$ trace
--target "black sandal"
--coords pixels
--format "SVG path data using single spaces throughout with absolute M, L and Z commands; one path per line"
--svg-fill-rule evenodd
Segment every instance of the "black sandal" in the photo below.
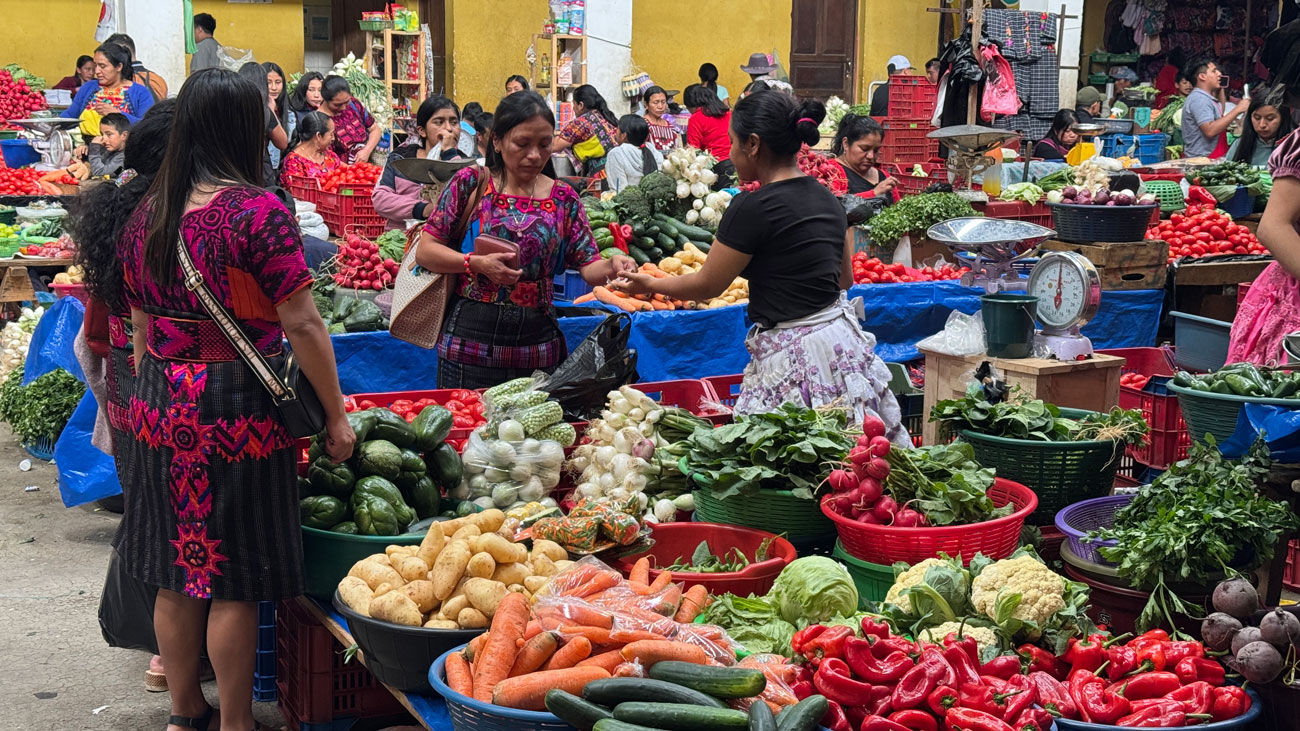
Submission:
M 207 709 L 200 717 L 187 717 L 176 715 L 170 716 L 167 723 L 169 725 L 192 729 L 195 731 L 207 731 L 216 709 L 209 705 Z

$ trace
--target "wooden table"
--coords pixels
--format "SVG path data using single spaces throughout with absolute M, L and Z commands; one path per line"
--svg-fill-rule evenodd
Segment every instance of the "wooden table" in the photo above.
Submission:
M 1023 395 L 1060 406 L 1105 412 L 1118 405 L 1119 381 L 1125 358 L 1100 354 L 1083 361 L 1063 361 L 1033 358 L 1019 359 L 991 358 L 984 354 L 969 356 L 954 356 L 920 349 L 925 358 L 924 414 L 929 414 L 937 401 L 963 397 L 973 371 L 982 363 L 989 360 L 1009 385 L 1021 387 Z M 927 421 L 924 427 L 923 443 L 929 445 L 938 443 L 938 422 Z

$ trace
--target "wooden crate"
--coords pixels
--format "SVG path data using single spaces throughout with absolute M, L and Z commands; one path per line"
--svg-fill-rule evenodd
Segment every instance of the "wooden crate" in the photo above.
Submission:
M 1271 258 L 1258 260 L 1217 262 L 1207 261 L 1182 263 L 1175 274 L 1175 286 L 1219 286 L 1234 285 L 1243 281 L 1253 281 L 1272 262 Z
M 1100 275 L 1103 290 L 1136 290 L 1164 288 L 1168 272 L 1168 243 L 1158 240 L 1147 240 L 1139 242 L 1115 243 L 1102 242 L 1085 244 L 1047 240 L 1040 245 L 1040 249 L 1048 251 L 1068 251 L 1082 254 L 1092 262 Z
M 984 361 L 989 361 L 1010 385 L 1019 386 L 1026 397 L 1039 399 L 1059 406 L 1105 412 L 1118 405 L 1121 369 L 1125 362 L 1123 357 L 1095 354 L 1090 360 L 1066 362 L 1046 359 L 1012 359 L 990 358 L 985 355 L 953 356 L 921 349 L 925 359 L 924 413 L 928 416 L 937 401 L 962 397 L 974 370 Z M 922 442 L 928 445 L 937 444 L 939 423 L 926 420 Z

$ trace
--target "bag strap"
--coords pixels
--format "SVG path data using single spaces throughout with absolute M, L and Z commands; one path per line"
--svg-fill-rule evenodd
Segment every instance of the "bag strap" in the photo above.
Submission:
M 241 357 L 271 396 L 278 403 L 295 400 L 297 396 L 291 387 L 285 384 L 235 321 L 233 317 L 205 284 L 203 275 L 197 269 L 185 245 L 183 238 L 177 235 L 176 248 L 182 270 L 185 276 L 184 285 L 195 296 Z

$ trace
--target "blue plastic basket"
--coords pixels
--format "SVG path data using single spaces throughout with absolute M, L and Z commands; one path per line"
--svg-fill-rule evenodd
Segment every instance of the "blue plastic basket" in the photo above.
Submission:
M 1134 135 L 1113 133 L 1101 135 L 1096 138 L 1096 144 L 1100 144 L 1100 151 L 1102 156 L 1115 158 L 1126 155 L 1135 144 L 1135 139 Z
M 593 291 L 593 287 L 584 280 L 580 272 L 573 270 L 566 270 L 554 276 L 553 287 L 555 300 L 570 302 L 584 295 Z
M 1251 697 L 1251 707 L 1243 714 L 1236 718 L 1218 722 L 1189 726 L 1198 730 L 1223 731 L 1249 727 L 1262 713 L 1262 699 L 1252 688 L 1245 691 Z M 1124 727 L 1083 722 L 1061 718 L 1055 720 L 1056 728 L 1060 731 L 1118 731 Z
M 1163 161 L 1165 147 L 1167 143 L 1167 136 L 1161 132 L 1152 134 L 1136 135 L 1136 155 L 1143 164 L 1153 164 Z
M 434 662 L 428 672 L 428 680 L 434 691 L 445 699 L 454 731 L 577 731 L 574 727 L 548 712 L 530 711 L 506 708 L 482 702 L 454 691 L 445 683 L 445 661 L 450 654 L 463 651 L 465 644 L 441 654 Z
M 1132 500 L 1132 494 L 1123 494 L 1093 498 L 1069 505 L 1058 512 L 1054 518 L 1055 527 L 1064 534 L 1072 552 L 1081 559 L 1093 563 L 1109 566 L 1115 565 L 1101 556 L 1099 548 L 1116 546 L 1116 541 L 1105 541 L 1087 542 L 1083 540 L 1087 533 L 1094 529 L 1112 526 L 1114 514 Z
M 1233 197 L 1225 201 L 1220 202 L 1217 207 L 1221 209 L 1234 218 L 1238 218 L 1249 215 L 1254 211 L 1254 198 L 1249 192 L 1247 188 L 1239 185 L 1236 192 Z
M 33 458 L 44 461 L 52 461 L 54 458 L 54 450 L 56 441 L 45 437 L 41 437 L 29 442 L 25 442 L 23 445 L 26 450 Z

